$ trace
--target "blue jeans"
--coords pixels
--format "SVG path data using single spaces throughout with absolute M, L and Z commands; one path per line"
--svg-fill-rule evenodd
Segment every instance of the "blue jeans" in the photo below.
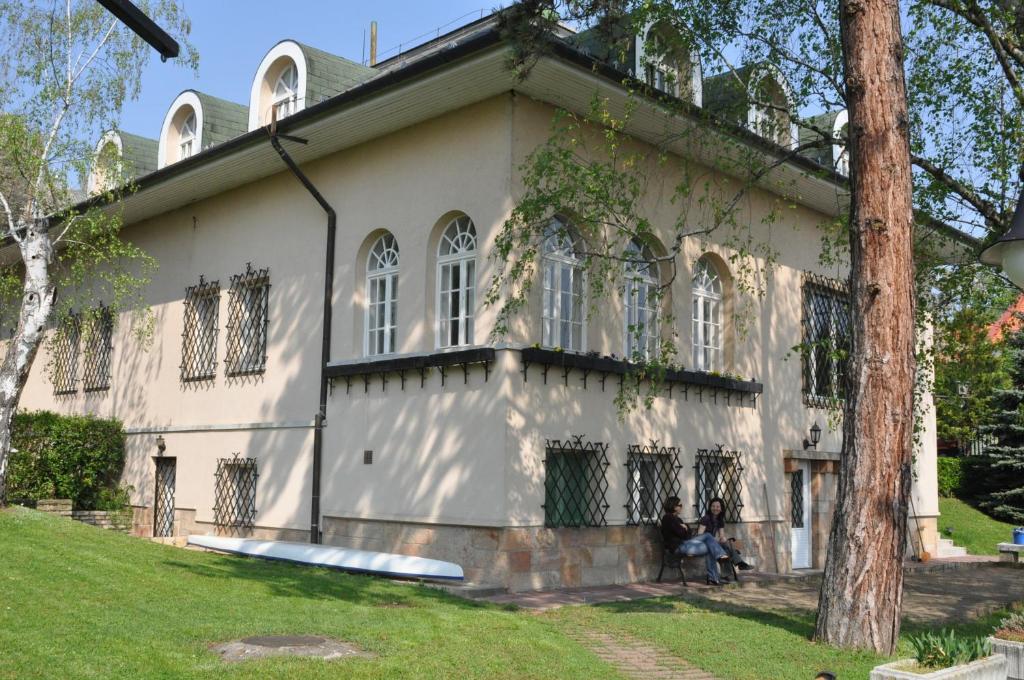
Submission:
M 727 556 L 726 552 L 712 535 L 708 533 L 703 533 L 681 543 L 675 552 L 680 556 L 692 556 L 705 555 L 707 578 L 715 582 L 720 580 L 718 561 L 721 557 Z

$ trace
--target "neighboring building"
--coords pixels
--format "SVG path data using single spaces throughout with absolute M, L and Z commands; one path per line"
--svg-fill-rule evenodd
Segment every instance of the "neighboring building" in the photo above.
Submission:
M 125 324 L 69 339 L 38 360 L 21 406 L 118 416 L 130 433 L 124 481 L 134 487 L 135 531 L 143 535 L 224 532 L 307 542 L 315 525 L 326 543 L 458 561 L 471 581 L 522 589 L 632 581 L 650 577 L 659 557 L 651 537 L 665 494 L 677 491 L 695 518 L 712 495 L 725 495 L 734 527 L 761 569 L 782 571 L 823 565 L 841 442 L 823 407 L 839 397 L 843 364 L 824 351 L 802 359 L 790 350 L 803 341 L 846 337 L 846 271 L 819 265 L 819 224 L 835 215 L 843 179 L 802 156 L 783 162 L 743 201 L 741 218 L 757 222 L 773 204 L 772 187 L 793 186 L 792 207 L 770 232 L 779 260 L 759 299 L 738 287 L 732 251 L 711 235 L 706 243 L 687 238 L 664 309 L 654 309 L 644 293 L 670 274 L 649 266 L 630 272 L 630 292 L 586 319 L 586 288 L 575 245 L 555 230 L 543 245 L 543 276 L 507 339 L 490 341 L 496 310 L 481 303 L 496 264 L 487 254 L 522 190 L 518 167 L 546 139 L 556 106 L 586 113 L 596 92 L 617 106 L 628 97 L 621 70 L 600 63 L 570 44 L 570 32 L 519 81 L 506 69 L 510 48 L 487 18 L 370 68 L 286 40 L 274 47 L 258 68 L 248 108 L 187 90 L 166 115 L 152 166 L 136 158 L 137 188 L 124 199 L 125 234 L 161 264 L 146 295 L 157 320 L 150 348 L 134 343 Z M 661 397 L 621 420 L 613 400 L 629 365 L 606 357 L 651 351 L 666 312 L 678 319 L 682 362 L 691 370 L 673 373 Z M 327 398 L 320 467 L 314 472 L 314 445 L 320 385 L 327 227 L 325 213 L 283 163 L 264 127 L 273 120 L 280 132 L 309 142 L 281 141 L 337 214 Z M 929 396 L 922 403 L 926 434 L 915 457 L 914 506 L 926 547 L 935 544 L 936 492 L 933 412 Z M 668 113 L 648 89 L 627 130 L 640 145 L 658 144 L 667 133 L 706 123 L 694 113 Z M 675 58 L 671 76 L 648 68 L 652 87 L 710 106 L 695 60 Z M 639 253 L 665 253 L 678 209 L 666 195 L 652 195 L 644 202 L 658 238 L 631 246 Z M 722 131 L 770 157 L 781 157 L 796 135 L 765 140 L 726 123 Z M 713 149 L 670 148 L 715 175 Z M 741 302 L 754 305 L 743 333 L 731 314 Z M 823 429 L 817 448 L 803 445 L 815 422 Z M 637 338 L 623 330 L 639 322 L 647 329 Z M 43 368 L 52 360 L 57 367 L 51 383 Z M 667 188 L 680 180 L 666 168 Z

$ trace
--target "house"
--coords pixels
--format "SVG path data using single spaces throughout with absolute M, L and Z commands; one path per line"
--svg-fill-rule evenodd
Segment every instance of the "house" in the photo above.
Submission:
M 638 148 L 653 149 L 664 133 L 709 124 L 699 107 L 738 97 L 726 86 L 708 96 L 696 59 L 632 57 L 633 65 L 601 62 L 566 28 L 521 81 L 506 68 L 510 47 L 490 16 L 370 67 L 288 40 L 273 47 L 257 68 L 247 107 L 189 90 L 172 102 L 155 141 L 115 133 L 104 140 L 138 171 L 135 189 L 121 199 L 126 236 L 161 263 L 146 294 L 157 324 L 150 347 L 131 340 L 125 323 L 108 322 L 103 333 L 69 334 L 36 363 L 21 407 L 97 413 L 123 419 L 129 436 L 124 482 L 133 486 L 134 531 L 141 535 L 224 533 L 398 552 L 458 562 L 470 581 L 517 590 L 625 582 L 652 577 L 658 556 L 654 527 L 665 495 L 678 494 L 695 519 L 714 495 L 725 497 L 731 527 L 760 569 L 783 572 L 823 565 L 842 439 L 827 407 L 841 397 L 842 361 L 820 347 L 847 334 L 846 270 L 819 264 L 819 225 L 836 214 L 845 180 L 813 159 L 794 155 L 767 174 L 740 207 L 741 219 L 757 224 L 790 186 L 784 219 L 755 237 L 771 240 L 778 259 L 760 297 L 739 286 L 734 249 L 717 235 L 685 239 L 668 295 L 657 305 L 637 301 L 669 274 L 646 266 L 628 276 L 630 291 L 590 314 L 571 219 L 561 216 L 540 249 L 543 276 L 507 337 L 491 338 L 497 311 L 481 302 L 498 263 L 487 255 L 522 190 L 521 166 L 529 153 L 546 140 L 556 107 L 585 113 L 596 94 L 618 107 L 627 99 L 630 71 L 649 80 L 627 129 Z M 683 369 L 670 371 L 651 407 L 620 416 L 614 402 L 619 381 L 633 378 L 624 357 L 668 331 L 657 320 L 669 313 L 677 319 Z M 781 158 L 797 136 L 793 125 L 767 125 L 764 111 L 718 121 L 715 131 L 769 158 Z M 934 547 L 937 509 L 934 437 L 925 436 L 915 458 L 914 503 L 919 539 Z M 644 199 L 657 239 L 631 245 L 635 253 L 666 253 L 677 208 L 663 191 Z M 667 149 L 727 183 L 713 145 Z M 786 90 L 765 67 L 757 86 L 781 98 Z M 921 404 L 925 432 L 935 432 L 929 396 Z M 804 340 L 817 345 L 805 358 L 791 351 Z M 750 312 L 742 329 L 735 313 L 742 303 Z M 649 330 L 639 336 L 625 331 L 633 320 Z M 665 169 L 666 187 L 680 179 Z

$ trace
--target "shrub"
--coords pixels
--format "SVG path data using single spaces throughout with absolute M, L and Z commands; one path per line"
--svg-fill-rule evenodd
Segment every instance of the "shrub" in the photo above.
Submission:
M 937 464 L 938 491 L 941 497 L 959 497 L 963 479 L 963 472 L 962 459 L 950 457 L 937 457 Z
M 101 509 L 102 504 L 112 509 L 127 500 L 127 490 L 118 490 L 125 459 L 125 435 L 120 421 L 89 416 L 64 416 L 48 411 L 17 413 L 12 424 L 12 447 L 18 451 L 11 454 L 8 481 L 8 497 L 32 500 L 47 498 L 71 498 L 76 509 L 88 510 Z
M 1024 613 L 1014 613 L 1009 616 L 1002 619 L 1000 623 L 995 629 L 994 636 L 1001 639 L 1024 642 Z
M 937 633 L 928 632 L 917 636 L 910 636 L 910 642 L 915 651 L 915 659 L 920 666 L 930 669 L 938 669 L 970 663 L 975 660 L 989 656 L 991 652 L 991 647 L 989 642 L 983 638 L 975 637 L 957 637 L 954 630 L 944 630 Z

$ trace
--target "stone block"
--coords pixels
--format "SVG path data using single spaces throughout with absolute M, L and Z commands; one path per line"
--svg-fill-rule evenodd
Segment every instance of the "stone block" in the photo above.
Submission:
M 593 527 L 578 529 L 580 544 L 588 547 L 603 546 L 607 545 L 607 536 L 605 528 Z
M 549 589 L 560 587 L 562 583 L 560 571 L 550 572 L 538 572 L 533 572 L 510 575 L 508 588 L 510 592 L 517 592 L 533 590 Z
M 526 528 L 508 528 L 503 531 L 499 540 L 499 550 L 509 551 L 526 550 L 532 549 L 533 545 L 533 530 Z
M 472 531 L 471 538 L 471 545 L 473 548 L 497 551 L 499 544 L 499 529 L 478 529 Z
M 434 543 L 438 533 L 432 528 L 420 527 L 416 528 L 407 529 L 401 532 L 400 539 L 406 544 L 430 544 Z
M 561 544 L 561 538 L 560 534 L 566 530 L 560 530 L 545 528 L 534 529 L 533 545 L 540 548 L 555 548 Z
M 620 582 L 619 571 L 618 567 L 596 567 L 583 568 L 581 575 L 581 585 L 585 587 L 614 584 Z
M 619 546 L 605 546 L 603 547 L 596 547 L 590 548 L 591 560 L 592 568 L 609 567 L 617 567 L 619 563 Z
M 581 585 L 581 577 L 582 569 L 580 565 L 567 562 L 561 566 L 561 579 L 563 587 L 577 587 Z
M 532 551 L 522 550 L 524 551 L 514 551 L 508 552 L 509 567 L 512 574 L 530 572 L 532 565 Z
M 610 526 L 605 528 L 606 540 L 606 545 L 623 545 L 633 543 L 636 539 L 637 531 L 635 527 L 619 526 Z
M 533 553 L 533 560 L 534 568 L 541 571 L 551 571 L 561 569 L 563 562 L 566 561 L 566 557 L 560 549 L 550 549 L 538 550 Z

